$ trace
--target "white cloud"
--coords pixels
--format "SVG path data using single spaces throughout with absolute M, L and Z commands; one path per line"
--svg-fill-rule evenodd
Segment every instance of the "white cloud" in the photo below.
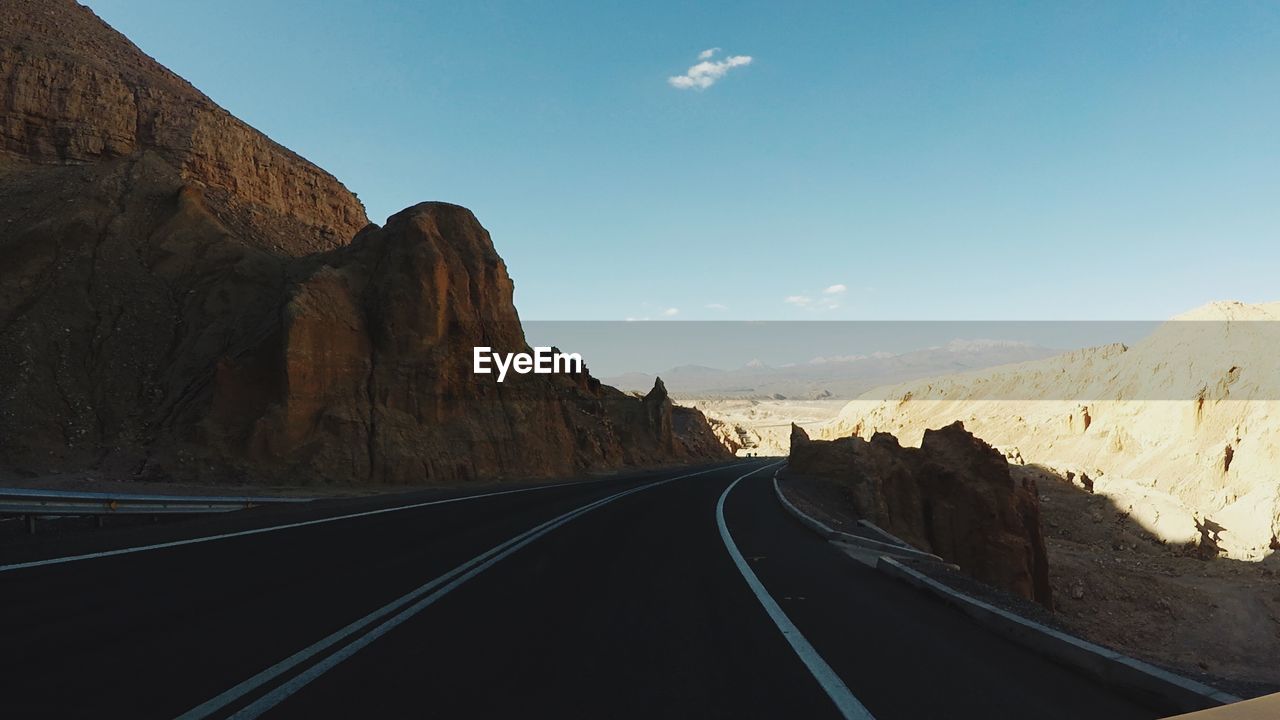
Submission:
M 803 307 L 812 303 L 812 298 L 801 295 L 793 295 L 785 298 L 784 302 L 794 305 Z
M 695 89 L 702 90 L 710 87 L 733 68 L 749 65 L 754 59 L 750 56 L 737 55 L 727 57 L 723 60 L 715 61 L 710 59 L 720 48 L 712 48 L 699 53 L 699 62 L 688 69 L 685 74 L 669 77 L 668 82 L 671 86 L 680 89 Z
M 823 294 L 828 295 L 833 295 L 844 294 L 848 289 L 846 285 L 842 284 L 836 284 L 829 286 L 823 290 Z
M 728 309 L 727 305 L 720 303 L 707 303 L 705 307 L 712 310 L 723 311 Z
M 671 307 L 666 309 L 661 314 L 666 317 L 671 317 L 675 316 L 680 313 L 678 308 Z

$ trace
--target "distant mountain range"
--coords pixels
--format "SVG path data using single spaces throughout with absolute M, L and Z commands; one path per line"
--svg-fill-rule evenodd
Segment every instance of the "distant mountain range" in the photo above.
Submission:
M 817 357 L 802 363 L 773 366 L 754 361 L 735 369 L 722 369 L 697 365 L 683 365 L 657 373 L 672 394 L 690 396 L 772 398 L 779 399 L 831 399 L 852 398 L 874 387 L 927 377 L 1041 359 L 1059 354 L 1063 351 L 1022 342 L 1002 340 L 955 340 L 945 345 L 899 354 L 879 353 L 864 355 Z M 607 383 L 624 390 L 645 391 L 653 386 L 656 374 L 633 372 L 602 379 Z

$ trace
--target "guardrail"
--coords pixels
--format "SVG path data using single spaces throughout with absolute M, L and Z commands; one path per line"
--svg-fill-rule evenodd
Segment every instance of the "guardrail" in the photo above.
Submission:
M 0 516 L 19 516 L 25 519 L 29 533 L 35 534 L 37 517 L 80 516 L 95 516 L 100 526 L 105 517 L 115 515 L 154 515 L 210 513 L 236 511 L 260 505 L 309 502 L 312 498 L 292 498 L 261 496 L 197 496 L 163 495 L 62 491 L 18 488 L 0 488 Z

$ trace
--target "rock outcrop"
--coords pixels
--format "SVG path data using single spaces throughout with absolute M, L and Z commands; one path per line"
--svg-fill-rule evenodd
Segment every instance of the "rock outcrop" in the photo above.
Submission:
M 891 434 L 877 433 L 869 441 L 854 436 L 830 441 L 811 440 L 801 427 L 793 426 L 789 468 L 794 473 L 822 478 L 840 485 L 849 510 L 909 542 L 959 565 L 962 570 L 978 579 L 1052 608 L 1047 558 L 1041 526 L 1038 494 L 1032 480 L 1015 481 L 1002 454 L 968 432 L 960 422 L 940 429 L 926 431 L 920 448 L 903 448 Z
M 32 475 L 93 469 L 118 477 L 265 482 L 453 482 L 479 478 L 565 474 L 583 470 L 726 456 L 705 425 L 673 406 L 661 384 L 641 399 L 602 385 L 585 371 L 575 375 L 510 375 L 504 383 L 472 373 L 472 347 L 482 344 L 502 353 L 528 350 L 512 299 L 513 284 L 484 227 L 463 207 L 428 202 L 395 214 L 383 228 L 368 223 L 358 200 L 329 175 L 245 125 L 146 56 L 87 10 L 68 0 L 15 0 L 0 7 L 0 337 L 0 471 Z

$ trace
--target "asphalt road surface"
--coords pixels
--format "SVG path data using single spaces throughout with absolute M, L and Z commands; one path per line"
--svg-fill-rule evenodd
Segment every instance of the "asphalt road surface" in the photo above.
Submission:
M 107 718 L 415 718 L 534 717 L 573 718 L 1153 718 L 1159 714 L 982 630 L 957 611 L 854 562 L 783 512 L 772 492 L 772 460 L 752 460 L 553 486 L 531 486 L 474 496 L 458 491 L 322 502 L 13 544 L 0 548 L 0 717 Z

